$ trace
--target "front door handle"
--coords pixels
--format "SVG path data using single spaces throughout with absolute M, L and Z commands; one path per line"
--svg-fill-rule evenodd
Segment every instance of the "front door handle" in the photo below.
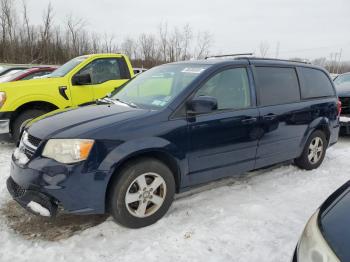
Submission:
M 250 117 L 242 120 L 240 121 L 244 124 L 248 124 L 255 123 L 257 120 L 258 119 L 254 117 Z
M 60 95 L 66 100 L 70 100 L 69 99 L 66 93 L 67 87 L 65 86 L 61 86 L 58 88 L 59 90 Z
M 271 120 L 269 121 L 276 119 L 277 117 L 277 115 L 273 114 L 270 114 L 263 116 L 264 121 L 265 120 L 269 120 L 267 121 Z

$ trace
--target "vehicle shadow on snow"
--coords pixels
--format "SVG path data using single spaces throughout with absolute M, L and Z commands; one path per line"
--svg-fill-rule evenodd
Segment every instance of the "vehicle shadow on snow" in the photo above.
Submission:
M 78 215 L 60 214 L 55 218 L 50 219 L 33 215 L 29 213 L 24 209 L 18 205 L 15 201 L 11 200 L 4 205 L 0 210 L 2 217 L 5 218 L 6 224 L 17 233 L 29 240 L 33 239 L 51 241 L 56 241 L 68 238 L 91 227 L 97 226 L 105 221 L 109 217 L 106 215 Z
M 18 234 L 28 240 L 33 240 L 56 241 L 67 239 L 89 228 L 94 227 L 104 222 L 110 216 L 106 215 L 82 215 L 58 214 L 57 217 L 50 219 L 43 217 L 33 215 L 28 212 L 17 204 L 14 200 L 9 200 L 0 210 L 0 215 L 4 218 L 7 225 Z M 218 180 L 195 188 L 175 196 L 175 200 L 189 197 L 205 191 L 210 190 L 224 186 L 232 186 L 237 184 L 246 183 L 254 177 L 258 175 L 268 174 L 271 170 L 291 164 L 290 162 L 286 162 L 246 173 L 242 175 Z

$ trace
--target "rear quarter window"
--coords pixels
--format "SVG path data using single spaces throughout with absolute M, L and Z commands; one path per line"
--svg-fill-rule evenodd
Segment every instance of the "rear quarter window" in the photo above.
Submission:
M 258 66 L 260 67 L 255 67 L 255 71 L 254 75 L 258 91 L 259 103 L 262 106 L 266 106 L 282 104 L 296 102 L 300 100 L 300 92 L 298 79 L 297 74 L 295 68 L 279 67 L 262 67 Z
M 311 68 L 306 68 L 302 67 L 301 69 L 300 67 L 302 84 L 301 87 L 301 97 L 304 99 L 334 96 L 335 92 L 332 85 L 330 80 L 324 72 L 320 70 Z

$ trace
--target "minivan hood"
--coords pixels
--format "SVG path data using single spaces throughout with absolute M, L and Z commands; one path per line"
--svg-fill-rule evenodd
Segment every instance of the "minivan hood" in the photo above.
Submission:
M 339 97 L 350 97 L 350 83 L 345 83 L 337 85 L 336 86 L 336 90 Z
M 93 105 L 71 109 L 59 110 L 54 111 L 36 119 L 28 124 L 28 131 L 31 135 L 41 139 L 58 138 L 84 138 L 89 133 L 94 132 L 99 128 L 117 124 L 130 119 L 146 114 L 149 110 L 140 109 L 122 105 Z
M 340 261 L 350 261 L 350 252 L 349 248 L 350 238 L 350 229 L 349 225 L 350 217 L 350 180 L 332 194 L 322 205 L 320 209 L 319 218 L 319 222 L 321 229 L 322 234 L 325 239 L 334 252 L 339 257 Z

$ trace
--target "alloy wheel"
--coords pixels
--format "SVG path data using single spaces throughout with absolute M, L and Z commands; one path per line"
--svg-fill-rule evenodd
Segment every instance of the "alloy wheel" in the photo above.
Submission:
M 321 138 L 319 137 L 314 137 L 311 142 L 309 146 L 308 153 L 308 159 L 311 164 L 315 164 L 319 162 L 322 156 L 323 152 L 323 142 Z
M 164 179 L 158 174 L 154 173 L 144 173 L 137 177 L 130 185 L 126 193 L 125 198 L 125 204 L 129 213 L 136 217 L 142 218 L 147 217 L 155 213 L 162 205 L 165 199 L 167 191 L 166 183 Z

